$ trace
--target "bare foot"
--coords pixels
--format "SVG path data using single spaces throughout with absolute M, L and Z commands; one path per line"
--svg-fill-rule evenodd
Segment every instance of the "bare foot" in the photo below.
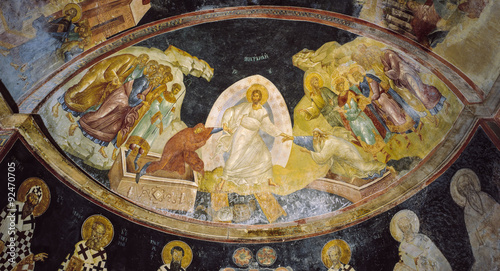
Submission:
M 268 185 L 271 186 L 276 187 L 279 186 L 275 183 L 274 183 L 272 179 L 268 179 Z
M 70 121 L 71 122 L 75 122 L 75 121 L 71 113 L 68 112 L 66 115 L 66 116 Z
M 73 136 L 75 131 L 78 126 L 77 124 L 72 124 L 69 129 L 69 135 L 72 136 Z
M 435 116 L 431 116 L 429 117 L 431 122 L 433 123 L 435 127 L 438 127 L 439 123 L 439 119 Z
M 450 105 L 446 100 L 444 103 L 445 114 L 449 115 L 447 114 L 449 114 Z
M 222 178 L 216 186 L 215 192 L 221 192 L 225 183 L 225 180 L 223 179 Z
M 53 116 L 57 118 L 58 116 L 58 109 L 60 104 L 58 103 L 56 103 L 52 108 L 52 110 Z
M 117 150 L 119 149 L 115 148 L 113 151 L 112 155 L 112 159 L 115 160 L 116 160 L 117 156 Z
M 104 150 L 104 146 L 103 146 L 99 149 L 99 153 L 105 158 L 109 158 L 108 157 Z
M 389 153 L 385 152 L 384 151 L 384 155 L 386 155 L 385 162 L 386 163 L 390 160 L 391 156 Z
M 411 142 L 407 135 L 405 133 L 404 137 L 407 142 L 407 145 L 405 146 L 406 150 L 411 144 Z

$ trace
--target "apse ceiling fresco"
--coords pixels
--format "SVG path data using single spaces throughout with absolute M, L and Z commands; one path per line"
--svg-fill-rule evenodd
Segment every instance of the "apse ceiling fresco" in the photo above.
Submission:
M 249 1 L 242 4 L 237 1 L 121 1 L 115 6 L 105 1 L 86 0 L 76 3 L 72 1 L 37 1 L 34 10 L 5 1 L 0 6 L 5 22 L 2 31 L 0 77 L 18 108 L 19 115 L 32 114 L 36 120 L 19 126 L 38 154 L 74 189 L 128 219 L 156 229 L 209 240 L 291 240 L 330 232 L 351 226 L 390 209 L 429 185 L 464 148 L 479 117 L 493 117 L 494 112 L 488 109 L 488 98 L 496 95 L 492 89 L 499 74 L 500 56 L 498 48 L 498 1 L 438 2 L 376 0 L 299 4 L 294 1 Z M 108 9 L 110 17 L 101 16 L 98 9 Z

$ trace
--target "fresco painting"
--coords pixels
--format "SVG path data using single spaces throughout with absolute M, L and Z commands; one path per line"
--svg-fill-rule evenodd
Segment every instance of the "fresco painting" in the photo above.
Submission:
M 33 87 L 45 77 L 68 61 L 94 46 L 104 41 L 109 37 L 131 27 L 135 26 L 150 7 L 149 1 L 136 0 L 118 1 L 87 0 L 82 1 L 21 1 L 15 4 L 5 0 L 0 7 L 0 11 L 4 19 L 2 33 L 5 37 L 0 44 L 1 56 L 0 72 L 11 75 L 11 77 L 3 80 L 7 87 L 13 90 L 12 95 L 17 101 L 21 101 L 29 91 Z M 35 2 L 35 8 L 25 8 L 31 5 Z
M 107 255 L 104 249 L 112 240 L 114 235 L 113 225 L 107 218 L 101 215 L 93 215 L 85 220 L 81 230 L 83 240 L 75 244 L 73 253 L 68 254 L 58 270 L 107 270 L 106 265 Z
M 400 253 L 400 261 L 395 265 L 394 270 L 433 270 L 452 270 L 448 262 L 441 252 L 427 236 L 418 233 L 419 227 L 419 221 L 414 212 L 407 210 L 402 210 L 395 215 L 391 221 L 391 233 L 396 240 L 401 242 L 399 249 Z
M 127 268 L 152 270 L 373 270 L 466 270 L 490 266 L 492 271 L 496 268 L 498 250 L 496 246 L 498 240 L 496 214 L 498 207 L 498 188 L 494 181 L 480 179 L 499 167 L 498 158 L 500 151 L 490 142 L 485 141 L 486 135 L 480 128 L 463 154 L 443 175 L 408 201 L 392 210 L 358 225 L 335 232 L 295 241 L 248 244 L 219 243 L 188 238 L 182 238 L 137 224 L 114 214 L 98 205 L 80 205 L 89 200 L 63 184 L 36 159 L 18 137 L 14 136 L 7 144 L 10 152 L 1 162 L 2 173 L 11 171 L 17 177 L 12 182 L 21 196 L 12 204 L 3 199 L 7 206 L 2 217 L 2 225 L 9 223 L 10 205 L 18 205 L 19 222 L 30 225 L 29 229 L 26 258 L 19 260 L 26 270 L 84 270 L 89 267 L 98 270 L 127 270 Z M 135 254 L 127 259 L 122 256 L 129 246 L 136 247 Z M 2 242 L 2 257 L 9 257 L 9 243 Z M 476 160 L 474 170 L 462 167 L 471 159 Z M 7 227 L 2 226 L 2 236 L 12 236 Z M 21 220 L 23 209 L 29 214 L 30 220 Z M 47 245 L 48 240 L 62 240 L 56 245 Z M 56 220 L 61 214 L 69 216 L 70 220 Z M 40 229 L 33 234 L 33 220 Z M 34 172 L 45 179 L 29 177 Z M 22 170 L 23 165 L 29 165 L 32 171 Z M 499 172 L 495 170 L 491 178 L 496 178 Z M 166 246 L 160 241 L 167 239 Z M 140 230 L 141 234 L 131 234 Z M 360 238 L 367 243 L 359 242 Z
M 333 127 L 347 128 L 364 151 L 386 163 L 391 160 L 398 160 L 404 157 L 423 157 L 433 146 L 432 142 L 443 136 L 441 132 L 446 131 L 453 121 L 450 116 L 460 110 L 460 106 L 449 106 L 455 103 L 453 95 L 433 74 L 424 70 L 416 63 L 406 59 L 402 53 L 398 53 L 384 46 L 380 43 L 361 38 L 341 46 L 337 43 L 328 43 L 316 50 L 304 50 L 294 56 L 294 65 L 305 71 L 305 80 L 312 74 L 326 78 L 318 80 L 324 82 L 322 87 L 332 89 L 338 98 L 337 104 L 323 105 L 321 101 L 312 100 L 310 107 L 306 99 L 303 101 L 308 107 L 298 113 L 304 117 L 302 122 L 296 121 L 298 127 L 302 132 L 308 132 L 315 127 L 327 130 Z M 361 115 L 366 121 L 350 116 L 363 109 Z M 306 87 L 312 83 L 305 82 L 306 98 L 311 91 Z M 336 107 L 343 107 L 344 112 L 336 113 Z M 327 120 L 328 126 L 323 120 Z
M 463 168 L 456 172 L 452 179 L 450 186 L 450 192 L 456 204 L 464 209 L 464 218 L 469 236 L 472 249 L 476 261 L 472 269 L 495 269 L 500 256 L 498 246 L 494 243 L 499 240 L 498 233 L 495 229 L 499 224 L 498 220 L 499 218 L 498 214 L 500 206 L 490 195 L 481 191 L 481 185 L 475 172 L 467 168 Z
M 72 79 L 40 111 L 56 141 L 69 154 L 93 168 L 109 172 L 98 177 L 113 190 L 145 206 L 162 212 L 181 211 L 192 218 L 197 210 L 216 212 L 230 208 L 228 194 L 251 196 L 242 204 L 257 203 L 261 210 L 251 206 L 244 208 L 249 219 L 262 211 L 268 223 L 286 221 L 288 214 L 274 195 L 286 197 L 318 182 L 328 182 L 338 187 L 348 184 L 358 187 L 376 185 L 380 191 L 417 166 L 444 137 L 462 108 L 461 103 L 439 79 L 420 65 L 382 43 L 361 37 L 342 45 L 334 41 L 322 45 L 317 50 L 303 49 L 290 60 L 295 67 L 304 71 L 303 88 L 304 95 L 293 111 L 289 113 L 283 94 L 270 80 L 261 75 L 254 75 L 241 79 L 222 91 L 212 106 L 205 122 L 189 128 L 180 117 L 186 92 L 192 91 L 182 82 L 185 76 L 193 76 L 210 81 L 217 72 L 206 62 L 172 45 L 163 52 L 155 48 L 130 47 L 96 64 Z M 352 202 L 362 199 L 344 192 L 331 195 L 332 199 L 344 198 Z M 198 191 L 209 195 L 209 205 L 200 206 Z
M 339 271 L 344 270 L 354 271 L 354 268 L 348 264 L 350 260 L 351 254 L 350 247 L 345 241 L 337 239 L 338 240 L 332 240 L 325 244 L 322 250 L 322 260 L 325 266 L 330 271 L 335 270 Z
M 293 1 L 250 1 L 244 4 L 149 0 L 115 0 L 51 1 L 38 0 L 0 3 L 0 174 L 5 177 L 0 203 L 4 208 L 0 220 L 0 270 L 175 270 L 266 271 L 319 270 L 497 270 L 500 262 L 499 229 L 500 132 L 498 83 L 498 1 L 353 1 L 297 3 Z
M 184 271 L 188 268 L 191 263 L 193 257 L 193 253 L 190 247 L 184 242 L 177 240 L 170 242 L 164 246 L 162 253 L 162 259 L 165 264 L 160 267 L 157 271 Z
M 498 53 L 488 53 L 477 55 L 471 52 L 480 48 L 488 49 L 490 40 L 498 40 L 500 34 L 499 30 L 494 30 L 489 37 L 485 37 L 476 31 L 480 29 L 495 27 L 499 22 L 494 10 L 498 8 L 498 1 L 416 1 L 371 0 L 363 2 L 362 9 L 358 17 L 377 24 L 407 37 L 432 50 L 452 63 L 470 76 L 473 81 L 485 92 L 489 92 L 497 77 L 496 73 L 483 68 L 493 64 L 498 71 Z
M 278 256 L 276 250 L 268 246 L 263 247 L 259 248 L 255 255 L 249 248 L 245 247 L 240 247 L 234 251 L 232 256 L 233 264 L 237 266 L 238 268 L 229 267 L 221 268 L 220 271 L 233 271 L 252 270 L 275 271 L 294 271 L 290 266 L 285 267 L 271 268 L 271 267 L 275 262 Z
M 3 270 L 34 270 L 36 262 L 43 262 L 49 255 L 45 252 L 40 252 L 35 254 L 31 252 L 31 242 L 34 236 L 35 222 L 35 217 L 42 215 L 48 209 L 51 199 L 50 190 L 44 181 L 38 178 L 34 177 L 25 180 L 17 190 L 14 190 L 15 187 L 13 183 L 9 191 L 16 191 L 18 196 L 16 201 L 11 201 L 3 210 L 1 216 L 1 237 L 0 249 L 1 253 L 0 264 Z M 10 164 L 11 172 L 14 171 L 15 164 Z M 17 194 L 14 192 L 10 192 L 12 197 Z
M 211 79 L 213 71 L 207 63 L 183 51 L 172 46 L 166 52 L 150 49 L 133 47 L 94 66 L 87 71 L 72 79 L 67 90 L 56 94 L 57 98 L 47 109 L 48 116 L 53 119 L 50 124 L 60 127 L 67 127 L 67 129 L 59 129 L 55 137 L 57 141 L 60 136 L 60 142 L 68 142 L 61 147 L 73 155 L 86 159 L 86 163 L 99 169 L 109 169 L 118 155 L 117 149 L 123 147 L 132 150 L 131 157 L 136 157 L 139 152 L 145 156 L 151 149 L 160 154 L 164 145 L 156 144 L 154 139 L 164 142 L 175 133 L 186 126 L 178 122 L 180 109 L 186 89 L 183 82 L 184 74 Z M 147 125 L 139 122 L 144 118 L 146 121 L 148 116 L 151 123 Z M 82 142 L 89 142 L 84 139 L 88 139 L 93 143 L 80 146 Z M 174 127 L 179 130 L 170 131 Z M 132 144 L 139 145 L 131 148 Z

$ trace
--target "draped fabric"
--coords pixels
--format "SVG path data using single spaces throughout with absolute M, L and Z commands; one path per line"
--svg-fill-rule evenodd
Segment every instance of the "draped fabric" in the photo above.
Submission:
M 226 124 L 234 134 L 221 137 L 221 140 L 229 144 L 229 156 L 224 166 L 222 178 L 240 185 L 245 184 L 254 184 L 266 182 L 273 177 L 272 166 L 272 158 L 268 147 L 259 133 L 260 129 L 274 137 L 281 133 L 278 129 L 270 120 L 266 109 L 262 107 L 258 109 L 252 109 L 252 103 L 246 102 L 230 108 L 224 113 L 222 123 Z
M 60 271 L 71 270 L 94 271 L 107 271 L 106 265 L 107 255 L 104 249 L 95 250 L 87 246 L 85 240 L 79 242 L 75 245 L 75 249 L 73 254 L 68 254 L 64 261 L 62 263 L 58 270 Z M 82 269 L 77 269 L 80 267 Z
M 103 146 L 107 146 L 111 141 L 115 139 L 119 131 L 122 130 L 122 133 L 129 131 L 139 116 L 137 111 L 140 106 L 140 101 L 139 103 L 133 100 L 134 104 L 130 104 L 131 100 L 130 96 L 135 96 L 144 91 L 144 87 L 138 88 L 133 87 L 133 81 L 129 81 L 113 92 L 109 95 L 97 111 L 87 113 L 82 116 L 78 122 L 79 125 L 84 135 L 94 142 Z
M 204 174 L 204 164 L 195 151 L 204 145 L 211 135 L 212 128 L 204 128 L 203 124 L 197 124 L 195 127 L 183 129 L 169 139 L 165 146 L 160 160 L 150 164 L 146 171 L 149 174 L 159 170 L 164 170 L 172 172 L 176 172 L 182 175 L 185 173 L 185 164 L 190 165 L 193 170 Z M 203 128 L 200 133 L 195 133 L 196 128 Z
M 22 216 L 22 210 L 25 203 L 21 202 L 15 201 L 13 206 L 7 206 L 10 208 L 4 208 L 1 215 L 0 238 L 5 244 L 4 251 L 0 255 L 0 271 L 10 271 L 17 265 L 20 270 L 34 270 L 34 263 L 33 258 L 34 256 L 31 252 L 30 248 L 35 226 L 35 217 L 31 214 L 23 219 Z M 9 248 L 7 247 L 10 243 L 14 243 L 16 251 L 14 263 L 11 260 L 11 254 L 6 253 Z M 14 222 L 15 231 L 9 230 L 10 222 Z M 15 238 L 13 242 L 11 240 L 11 238 Z M 9 234 L 10 231 L 13 234 Z
M 330 169 L 333 173 L 347 177 L 370 178 L 379 174 L 385 170 L 386 166 L 382 162 L 365 160 L 353 144 L 342 138 L 331 135 L 327 135 L 324 139 L 313 144 L 314 152 L 311 152 L 312 159 L 318 164 L 329 164 L 331 168 Z

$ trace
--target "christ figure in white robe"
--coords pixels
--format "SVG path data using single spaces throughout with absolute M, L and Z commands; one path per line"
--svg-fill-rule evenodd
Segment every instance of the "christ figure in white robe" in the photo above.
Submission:
M 270 120 L 267 110 L 262 105 L 266 102 L 267 92 L 265 87 L 259 84 L 253 84 L 247 91 L 247 97 L 248 101 L 237 105 L 226 110 L 222 119 L 223 128 L 230 138 L 226 137 L 221 137 L 221 142 L 226 141 L 229 146 L 229 156 L 225 163 L 222 176 L 217 189 L 221 191 L 226 180 L 239 185 L 252 185 L 259 184 L 266 182 L 271 186 L 277 186 L 273 181 L 273 167 L 271 153 L 259 133 L 260 129 L 274 137 L 281 136 L 286 139 L 291 137 L 281 132 Z

